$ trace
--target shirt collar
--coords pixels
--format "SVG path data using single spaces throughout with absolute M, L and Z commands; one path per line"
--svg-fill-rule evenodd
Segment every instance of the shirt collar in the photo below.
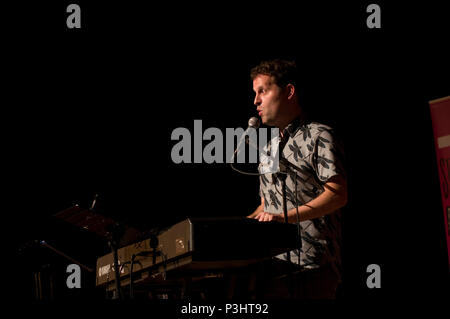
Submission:
M 292 122 L 287 125 L 283 131 L 283 136 L 287 136 L 286 135 L 287 132 L 291 138 L 293 138 L 297 132 L 300 127 L 304 124 L 305 124 L 305 119 L 301 116 L 297 116 Z

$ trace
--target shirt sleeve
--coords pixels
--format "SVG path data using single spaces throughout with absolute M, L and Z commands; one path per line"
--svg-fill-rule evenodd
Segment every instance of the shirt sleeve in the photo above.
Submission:
M 341 175 L 346 179 L 346 174 L 344 162 L 344 153 L 342 143 L 339 139 L 335 137 L 332 131 L 327 130 L 323 130 L 317 137 L 314 148 L 313 161 L 313 165 L 319 180 L 324 183 L 328 181 L 332 176 Z

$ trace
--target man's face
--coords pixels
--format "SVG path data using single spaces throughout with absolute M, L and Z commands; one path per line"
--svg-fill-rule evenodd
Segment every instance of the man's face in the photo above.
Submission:
M 261 117 L 262 123 L 271 126 L 277 126 L 281 113 L 282 106 L 284 97 L 283 93 L 283 89 L 276 84 L 271 76 L 265 75 L 257 75 L 253 81 L 253 89 L 256 93 L 254 103 L 257 107 L 258 114 Z

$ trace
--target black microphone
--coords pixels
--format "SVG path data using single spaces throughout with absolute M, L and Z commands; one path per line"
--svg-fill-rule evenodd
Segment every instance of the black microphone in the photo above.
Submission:
M 258 129 L 260 125 L 260 123 L 259 119 L 255 117 L 251 117 L 248 122 L 248 126 L 247 128 L 241 137 L 235 150 L 231 158 L 229 163 L 232 169 L 242 174 L 247 175 L 255 175 L 259 176 L 261 174 L 257 173 L 251 173 L 242 171 L 238 169 L 233 166 L 234 159 L 237 152 L 241 146 L 242 143 L 245 139 L 245 143 L 255 148 L 255 149 L 259 149 L 249 140 L 248 135 L 251 129 Z
M 250 143 L 249 137 L 248 135 L 251 129 L 258 129 L 260 125 L 260 123 L 259 119 L 255 117 L 251 117 L 248 122 L 248 126 L 241 137 L 235 150 L 232 157 L 231 162 L 235 161 L 234 160 L 234 157 L 239 149 L 241 145 L 243 140 L 245 140 L 245 143 L 254 147 L 257 148 L 253 143 Z
M 251 129 L 254 128 L 254 129 L 258 129 L 260 125 L 260 123 L 259 119 L 255 117 L 251 117 L 248 122 L 248 126 L 246 130 L 243 135 L 245 138 L 245 140 L 246 144 L 250 145 L 256 148 L 257 148 L 254 144 L 250 143 L 248 134 Z
M 260 123 L 259 119 L 255 117 L 251 117 L 248 122 L 248 126 L 247 131 L 248 129 L 248 128 L 252 127 L 256 129 L 259 128 L 260 124 Z

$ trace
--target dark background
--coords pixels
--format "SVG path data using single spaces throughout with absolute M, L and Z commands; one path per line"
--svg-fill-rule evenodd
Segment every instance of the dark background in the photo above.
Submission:
M 6 157 L 5 228 L 8 246 L 16 250 L 29 240 L 44 239 L 91 265 L 108 250 L 103 243 L 94 244 L 87 233 L 78 238 L 77 231 L 52 219 L 52 215 L 76 203 L 88 208 L 95 194 L 99 194 L 97 212 L 129 224 L 146 229 L 169 226 L 190 216 L 243 216 L 253 211 L 259 203 L 257 178 L 240 175 L 225 164 L 174 164 L 171 160 L 171 132 L 178 127 L 193 129 L 194 119 L 202 119 L 204 128 L 246 127 L 248 118 L 257 115 L 248 71 L 263 59 L 280 57 L 296 59 L 302 71 L 304 86 L 304 102 L 317 120 L 335 127 L 345 142 L 349 176 L 349 201 L 344 214 L 344 284 L 340 295 L 342 299 L 433 296 L 448 288 L 448 262 L 438 174 L 428 101 L 450 95 L 448 34 L 450 17 L 444 8 L 428 4 L 389 4 L 380 1 L 382 29 L 366 28 L 366 7 L 371 2 L 330 4 L 252 3 L 246 6 L 224 2 L 206 5 L 193 3 L 143 4 L 139 2 L 77 2 L 81 7 L 82 28 L 70 30 L 66 28 L 66 2 L 42 2 L 18 5 L 7 11 L 6 53 L 7 77 L 4 110 Z M 11 286 L 19 298 L 32 299 L 29 270 L 39 261 L 54 258 L 51 252 L 33 249 L 21 255 L 15 275 L 18 280 Z M 382 272 L 381 289 L 368 290 L 366 267 L 373 263 L 380 265 Z M 90 281 L 77 294 L 88 293 Z

